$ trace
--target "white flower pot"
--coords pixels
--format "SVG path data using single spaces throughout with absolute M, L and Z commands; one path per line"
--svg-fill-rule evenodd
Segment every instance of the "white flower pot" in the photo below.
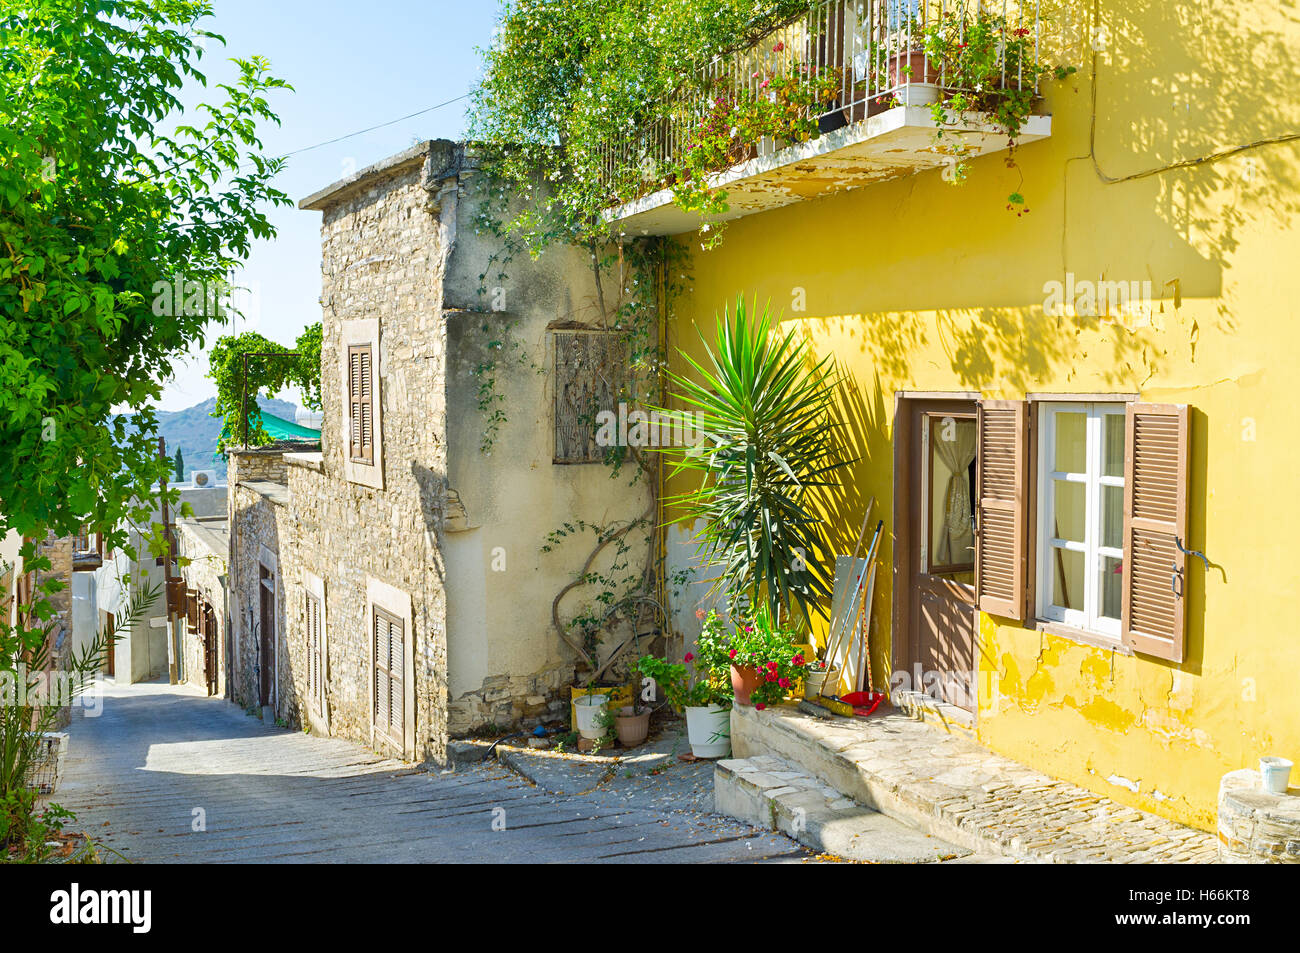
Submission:
M 730 709 L 715 705 L 701 707 L 685 707 L 688 739 L 693 754 L 698 758 L 721 758 L 730 754 Z
M 605 709 L 608 696 L 601 694 L 581 696 L 574 701 L 577 722 L 576 727 L 581 737 L 591 740 L 595 740 L 604 736 L 605 732 L 598 724 L 598 720 Z
M 1290 772 L 1293 765 L 1291 761 L 1285 758 L 1268 756 L 1261 758 L 1259 764 L 1262 786 L 1265 790 L 1275 794 L 1287 794 Z

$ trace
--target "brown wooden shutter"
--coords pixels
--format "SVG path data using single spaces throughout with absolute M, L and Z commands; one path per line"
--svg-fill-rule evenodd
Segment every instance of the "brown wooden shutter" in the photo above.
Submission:
M 1029 412 L 1027 402 L 990 400 L 980 402 L 978 409 L 977 494 L 978 502 L 975 547 L 975 585 L 979 609 L 989 613 L 1019 620 L 1024 617 L 1026 572 L 1027 472 Z
M 1186 595 L 1185 555 L 1179 550 L 1176 539 L 1186 546 L 1187 524 L 1188 406 L 1132 403 L 1127 406 L 1126 429 L 1122 625 L 1124 644 L 1138 652 L 1178 662 L 1183 661 Z
M 373 408 L 373 357 L 372 344 L 348 346 L 349 415 L 350 423 L 350 453 L 352 461 L 373 463 L 374 453 Z
M 374 721 L 377 729 L 401 748 L 404 742 L 404 622 L 381 609 L 374 608 L 375 695 Z

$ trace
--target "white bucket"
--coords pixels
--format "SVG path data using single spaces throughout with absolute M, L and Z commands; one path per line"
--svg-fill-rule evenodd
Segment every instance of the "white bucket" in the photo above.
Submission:
M 604 736 L 605 732 L 598 724 L 598 720 L 605 709 L 608 699 L 607 694 L 584 695 L 574 701 L 577 722 L 576 727 L 581 737 L 591 740 L 595 740 Z
M 693 754 L 698 758 L 721 758 L 730 754 L 730 709 L 715 705 L 685 708 L 688 738 Z
M 1260 758 L 1259 767 L 1263 789 L 1271 793 L 1278 794 L 1286 794 L 1288 788 L 1289 776 L 1293 763 L 1288 759 L 1270 756 Z

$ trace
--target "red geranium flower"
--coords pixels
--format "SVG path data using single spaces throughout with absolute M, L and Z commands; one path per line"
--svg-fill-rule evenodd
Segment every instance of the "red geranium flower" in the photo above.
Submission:
M 764 710 L 766 706 L 762 703 L 756 703 L 754 706 L 756 710 Z
M 737 650 L 733 649 L 729 653 L 729 658 L 735 659 L 737 655 Z
M 783 688 L 790 688 L 791 684 L 790 679 L 782 677 L 778 680 L 778 684 Z
M 692 661 L 694 657 L 693 653 L 687 652 L 684 657 L 684 661 L 688 663 Z
M 802 653 L 798 653 L 792 658 L 792 663 L 796 666 L 803 666 L 805 663 L 805 659 Z

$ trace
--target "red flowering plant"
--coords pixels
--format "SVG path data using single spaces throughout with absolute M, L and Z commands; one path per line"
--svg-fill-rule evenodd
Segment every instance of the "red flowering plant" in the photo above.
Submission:
M 738 616 L 733 625 L 715 610 L 707 613 L 698 643 L 699 653 L 711 671 L 729 673 L 731 667 L 756 669 L 760 677 L 759 687 L 751 693 L 750 702 L 759 710 L 783 700 L 805 676 L 809 661 L 797 646 L 797 631 L 790 626 L 778 624 L 765 605 L 756 611 Z

